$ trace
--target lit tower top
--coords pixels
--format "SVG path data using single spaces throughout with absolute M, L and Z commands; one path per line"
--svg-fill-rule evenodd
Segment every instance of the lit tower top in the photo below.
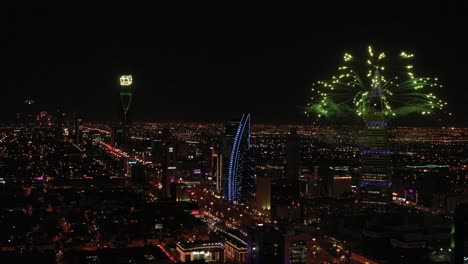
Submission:
M 131 107 L 132 100 L 133 96 L 133 92 L 132 83 L 133 82 L 132 75 L 121 75 L 120 78 L 120 95 L 122 106 L 122 107 L 124 114 L 123 121 L 125 127 L 127 120 L 127 115 Z
M 372 113 L 383 112 L 383 104 L 382 99 L 384 96 L 384 92 L 382 88 L 382 81 L 380 73 L 378 67 L 376 67 L 372 77 L 371 86 L 371 92 L 369 100 L 370 100 L 370 108 L 367 113 Z

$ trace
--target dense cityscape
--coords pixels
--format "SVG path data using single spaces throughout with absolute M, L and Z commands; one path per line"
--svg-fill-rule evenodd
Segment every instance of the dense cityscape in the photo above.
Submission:
M 158 264 L 187 263 L 235 264 L 468 264 L 468 135 L 466 74 L 467 4 L 463 1 L 427 1 L 419 3 L 399 0 L 374 2 L 344 1 L 178 1 L 127 1 L 123 3 L 76 3 L 72 4 L 6 2 L 1 18 L 5 28 L 2 41 L 2 100 L 0 114 L 0 264 L 40 263 L 49 264 Z
M 388 127 L 391 180 L 388 199 L 377 208 L 367 206 L 362 180 L 366 154 L 360 147 L 370 138 L 361 126 L 288 125 L 251 124 L 249 113 L 224 123 L 149 123 L 124 121 L 120 122 L 93 122 L 61 112 L 50 114 L 36 111 L 35 101 L 27 100 L 17 121 L 2 126 L 0 144 L 1 201 L 2 205 L 0 242 L 2 259 L 7 263 L 18 260 L 26 262 L 39 260 L 43 263 L 205 263 L 452 263 L 460 238 L 466 240 L 466 226 L 457 226 L 458 218 L 467 217 L 465 204 L 468 200 L 468 128 Z

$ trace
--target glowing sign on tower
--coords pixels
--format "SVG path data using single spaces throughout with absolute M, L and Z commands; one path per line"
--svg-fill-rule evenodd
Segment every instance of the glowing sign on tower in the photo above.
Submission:
M 120 78 L 120 85 L 123 86 L 130 86 L 132 83 L 132 75 L 121 75 Z

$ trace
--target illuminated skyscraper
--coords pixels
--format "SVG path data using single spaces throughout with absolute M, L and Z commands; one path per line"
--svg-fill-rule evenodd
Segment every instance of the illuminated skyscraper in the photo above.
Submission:
M 133 81 L 132 75 L 121 75 L 119 80 L 120 86 L 120 95 L 123 113 L 123 118 L 122 122 L 124 127 L 127 125 L 128 121 L 128 114 L 130 109 L 132 105 L 133 95 L 133 89 L 132 85 Z
M 120 89 L 120 95 L 122 111 L 121 124 L 117 127 L 113 127 L 113 143 L 118 146 L 125 142 L 130 133 L 130 124 L 129 113 L 131 109 L 132 105 L 133 97 L 133 85 L 132 87 L 133 80 L 132 75 L 121 75 L 119 79 Z
M 250 146 L 250 114 L 244 114 L 242 117 L 235 134 L 229 161 L 227 184 L 227 200 L 231 202 L 247 202 L 253 197 L 254 191 L 254 180 L 252 164 L 252 158 Z
M 163 151 L 162 162 L 162 185 L 165 197 L 170 198 L 171 196 L 171 191 L 170 187 L 172 182 L 175 182 L 176 178 L 177 170 L 176 172 L 177 167 L 176 154 L 176 143 L 172 135 L 168 129 L 164 129 L 162 137 L 162 147 Z
M 387 127 L 383 110 L 381 82 L 378 70 L 376 70 L 375 77 L 373 81 L 370 93 L 369 111 L 365 119 L 366 123 L 365 140 L 364 147 L 361 151 L 362 159 L 362 166 L 360 182 L 360 202 L 363 207 L 380 211 L 385 211 L 386 207 L 392 202 L 391 189 L 391 176 L 392 172 Z

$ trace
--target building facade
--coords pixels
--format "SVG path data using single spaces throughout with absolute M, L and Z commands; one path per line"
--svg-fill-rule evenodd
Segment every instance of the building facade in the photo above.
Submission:
M 379 211 L 385 211 L 387 206 L 392 202 L 391 190 L 392 180 L 391 158 L 390 155 L 387 127 L 382 99 L 383 94 L 380 76 L 376 68 L 370 94 L 369 108 L 365 118 L 366 124 L 364 139 L 364 145 L 361 150 L 362 164 L 360 183 L 360 200 L 362 207 Z
M 238 127 L 234 139 L 231 154 L 229 160 L 227 190 L 227 200 L 231 202 L 248 202 L 254 195 L 254 180 L 252 158 L 250 146 L 250 114 L 244 114 Z

